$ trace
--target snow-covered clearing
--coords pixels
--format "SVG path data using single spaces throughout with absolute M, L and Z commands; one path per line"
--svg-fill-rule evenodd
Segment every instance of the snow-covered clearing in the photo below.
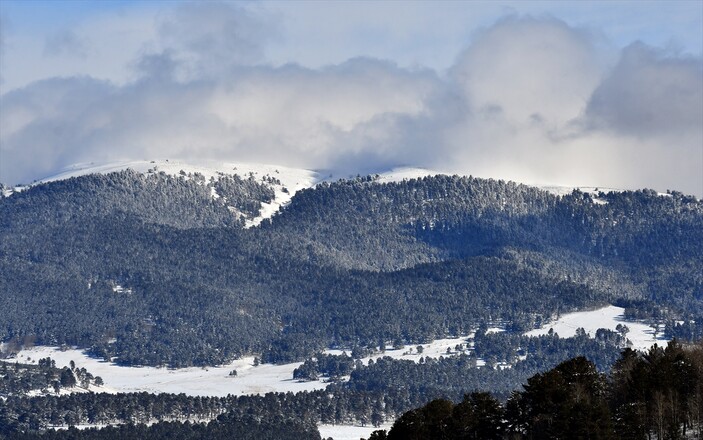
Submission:
M 292 379 L 293 370 L 302 363 L 295 363 L 282 365 L 264 364 L 253 367 L 254 357 L 248 357 L 236 360 L 225 366 L 201 368 L 196 367 L 176 369 L 149 367 L 131 367 L 121 366 L 88 356 L 82 350 L 72 349 L 63 351 L 54 347 L 34 347 L 22 351 L 14 358 L 7 361 L 26 363 L 37 363 L 40 358 L 50 357 L 55 360 L 58 367 L 66 366 L 73 360 L 77 368 L 84 368 L 93 375 L 101 377 L 106 385 L 100 391 L 115 393 L 121 392 L 184 393 L 188 395 L 211 396 L 262 394 L 269 392 L 294 392 L 318 389 L 323 389 L 327 384 L 320 382 L 299 382 Z M 237 371 L 237 377 L 228 376 L 233 369 Z
M 592 338 L 598 329 L 603 328 L 615 331 L 618 324 L 625 325 L 630 329 L 626 336 L 632 343 L 632 349 L 645 350 L 655 343 L 664 345 L 667 341 L 659 330 L 655 335 L 654 328 L 644 323 L 633 321 L 625 321 L 624 316 L 624 309 L 613 305 L 590 311 L 578 312 L 565 314 L 555 321 L 548 323 L 537 329 L 525 333 L 526 336 L 538 336 L 547 334 L 551 328 L 561 337 L 565 338 L 575 336 L 577 328 L 583 328 Z
M 464 345 L 465 349 L 469 344 L 468 340 L 472 335 L 448 338 L 435 340 L 427 344 L 422 344 L 408 345 L 400 349 L 389 348 L 382 352 L 378 352 L 370 356 L 360 359 L 366 366 L 370 360 L 375 360 L 385 357 L 396 359 L 410 360 L 417 363 L 421 357 L 428 358 L 438 358 L 441 356 L 448 356 L 457 353 L 456 345 Z M 326 350 L 325 353 L 329 354 L 340 355 L 346 352 L 343 350 Z M 422 353 L 418 352 L 417 347 L 422 346 Z M 347 355 L 351 352 L 346 351 Z
M 262 220 L 270 218 L 284 206 L 288 204 L 295 193 L 300 190 L 314 186 L 320 180 L 317 172 L 301 169 L 286 168 L 267 165 L 257 165 L 256 170 L 248 171 L 254 173 L 255 176 L 264 176 L 268 175 L 281 181 L 281 185 L 272 185 L 275 192 L 274 200 L 270 203 L 261 203 L 260 217 L 246 220 L 246 227 L 258 226 Z
M 83 351 L 75 349 L 62 350 L 58 348 L 38 346 L 23 350 L 7 362 L 36 363 L 42 358 L 51 357 L 59 367 L 67 366 L 73 360 L 77 368 L 84 368 L 95 376 L 100 376 L 105 384 L 99 391 L 116 393 L 123 392 L 184 393 L 188 395 L 213 396 L 264 394 L 268 392 L 293 392 L 323 389 L 328 385 L 324 380 L 305 382 L 293 380 L 293 371 L 300 366 L 300 362 L 280 365 L 266 364 L 254 366 L 254 357 L 246 357 L 222 366 L 202 368 L 197 367 L 176 369 L 149 367 L 126 367 L 88 356 Z M 547 334 L 551 328 L 562 338 L 574 336 L 577 328 L 581 327 L 593 337 L 598 328 L 614 330 L 618 324 L 628 325 L 629 331 L 626 336 L 632 343 L 632 348 L 645 350 L 655 343 L 667 343 L 660 331 L 655 337 L 653 328 L 643 323 L 624 320 L 622 307 L 608 306 L 597 310 L 564 314 L 557 320 L 524 334 L 528 336 L 537 336 Z M 384 352 L 378 352 L 361 360 L 366 366 L 371 359 L 376 360 L 384 356 L 418 362 L 421 357 L 437 358 L 452 355 L 469 350 L 472 346 L 471 335 L 440 339 L 422 345 L 422 351 L 418 352 L 417 345 L 408 345 L 399 349 L 388 349 Z M 325 350 L 329 354 L 342 354 L 343 350 Z M 229 375 L 232 369 L 237 371 L 236 378 Z M 498 328 L 491 328 L 491 332 L 502 331 Z M 480 367 L 483 363 L 479 359 L 477 363 Z
M 382 429 L 389 430 L 393 423 L 385 423 L 376 428 L 369 424 L 365 426 L 355 425 L 337 425 L 321 424 L 317 426 L 323 440 L 331 437 L 335 440 L 358 440 L 361 438 L 368 438 L 373 431 Z
M 293 392 L 323 389 L 328 385 L 324 380 L 301 382 L 293 379 L 293 371 L 303 363 L 299 362 L 279 365 L 265 364 L 254 366 L 254 357 L 246 357 L 222 366 L 202 368 L 197 367 L 176 369 L 149 367 L 126 367 L 88 356 L 84 351 L 76 349 L 61 350 L 55 347 L 37 346 L 20 351 L 17 356 L 4 361 L 36 364 L 40 358 L 52 357 L 58 367 L 68 366 L 73 360 L 77 368 L 84 368 L 95 376 L 100 376 L 105 384 L 99 391 L 112 393 L 123 392 L 182 393 L 189 395 L 214 396 L 264 394 L 268 392 Z M 386 356 L 396 359 L 405 359 L 418 362 L 421 356 L 435 358 L 448 355 L 447 350 L 456 355 L 455 347 L 459 344 L 467 345 L 467 337 L 457 337 L 437 340 L 429 344 L 423 344 L 423 354 L 417 352 L 417 345 L 407 346 L 401 349 L 390 349 L 362 359 L 363 364 L 368 364 L 369 360 Z M 326 350 L 330 354 L 342 354 L 343 350 Z M 228 376 L 233 369 L 237 371 L 236 377 Z

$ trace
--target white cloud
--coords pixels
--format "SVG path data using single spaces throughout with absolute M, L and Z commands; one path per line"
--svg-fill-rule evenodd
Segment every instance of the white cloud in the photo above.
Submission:
M 273 17 L 251 8 L 246 9 L 230 3 L 204 2 L 202 3 L 185 3 L 157 17 L 158 40 L 157 45 L 176 54 L 183 63 L 185 79 L 199 79 L 216 75 L 223 75 L 236 66 L 259 64 L 265 60 L 265 46 L 275 36 L 277 28 Z
M 541 19 L 512 17 L 500 21 L 494 26 L 480 34 L 461 56 L 452 70 L 452 75 L 461 88 L 475 113 L 498 113 L 510 123 L 522 125 L 537 122 L 552 126 L 559 126 L 578 116 L 591 93 L 597 84 L 602 70 L 593 44 L 588 35 L 571 28 L 563 22 L 553 19 Z
M 599 128 L 611 129 L 616 132 L 645 137 L 692 130 L 700 133 L 703 128 L 703 65 L 700 58 L 683 57 L 652 48 L 640 43 L 635 43 L 624 49 L 618 63 L 595 91 L 588 105 L 587 111 L 590 121 Z
M 295 66 L 243 68 L 223 79 L 180 83 L 161 76 L 148 77 L 127 86 L 117 87 L 85 78 L 73 78 L 40 82 L 4 96 L 1 141 L 3 159 L 0 170 L 10 181 L 25 180 L 73 162 L 135 157 L 202 157 L 284 162 L 300 166 L 321 167 L 334 164 L 336 155 L 341 154 L 339 141 L 360 126 L 381 115 L 397 113 L 411 115 L 422 113 L 426 95 L 440 85 L 434 75 L 426 71 L 406 72 L 388 63 L 358 58 L 330 69 L 310 70 Z M 41 164 L 34 164 L 32 160 L 41 151 L 46 160 Z M 369 147 L 357 144 L 360 149 Z

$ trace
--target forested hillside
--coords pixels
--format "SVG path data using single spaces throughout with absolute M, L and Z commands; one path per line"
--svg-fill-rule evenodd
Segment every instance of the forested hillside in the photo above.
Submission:
M 686 333 L 703 311 L 703 203 L 677 192 L 662 196 L 648 190 L 593 195 L 576 191 L 562 198 L 535 188 L 508 182 L 462 177 L 440 176 L 382 184 L 369 177 L 321 184 L 297 193 L 282 211 L 256 228 L 243 229 L 243 219 L 257 216 L 262 202 L 270 202 L 275 195 L 265 180 L 223 175 L 209 181 L 200 175 L 122 172 L 105 175 L 90 175 L 38 185 L 0 199 L 0 337 L 10 351 L 25 343 L 77 345 L 122 363 L 178 366 L 218 364 L 249 352 L 275 362 L 304 358 L 324 347 L 376 347 L 386 342 L 416 343 L 447 335 L 465 334 L 488 322 L 500 322 L 511 331 L 524 331 L 560 313 L 612 303 L 628 306 L 628 314 L 669 324 L 669 332 Z

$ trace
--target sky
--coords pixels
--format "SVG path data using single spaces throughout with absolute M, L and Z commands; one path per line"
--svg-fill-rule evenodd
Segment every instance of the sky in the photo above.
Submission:
M 529 183 L 636 189 L 677 190 L 703 198 L 703 1 L 587 2 L 478 2 L 352 2 L 258 1 L 254 2 L 100 1 L 1 1 L 0 6 L 0 182 L 13 185 L 47 177 L 74 163 L 153 159 L 248 161 L 357 174 L 378 172 L 401 166 L 423 167 L 451 173 L 506 179 Z

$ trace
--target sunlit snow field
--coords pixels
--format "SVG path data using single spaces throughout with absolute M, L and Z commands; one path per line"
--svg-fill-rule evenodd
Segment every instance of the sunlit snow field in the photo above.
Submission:
M 368 438 L 373 431 L 381 429 L 390 430 L 392 423 L 385 423 L 378 427 L 374 427 L 369 424 L 365 426 L 353 425 L 337 425 L 321 424 L 317 426 L 323 440 L 331 437 L 335 440 L 358 440 L 361 438 Z
M 626 325 L 630 331 L 625 336 L 632 344 L 632 349 L 645 350 L 655 343 L 662 344 L 667 342 L 661 331 L 655 336 L 654 328 L 644 323 L 624 320 L 624 308 L 611 306 L 589 311 L 571 313 L 562 315 L 558 320 L 544 325 L 540 328 L 526 333 L 527 336 L 533 336 L 546 335 L 552 328 L 560 337 L 565 338 L 575 336 L 577 328 L 583 328 L 592 338 L 598 329 L 603 328 L 614 330 L 618 324 Z

